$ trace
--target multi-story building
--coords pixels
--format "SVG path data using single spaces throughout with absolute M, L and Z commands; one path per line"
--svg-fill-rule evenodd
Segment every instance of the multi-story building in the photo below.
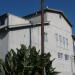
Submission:
M 55 62 L 54 60 L 53 65 L 56 69 L 56 71 L 60 72 L 60 74 L 58 75 L 74 75 L 74 58 L 73 60 L 74 54 L 73 47 L 72 30 L 72 26 L 68 19 L 64 16 L 63 12 L 56 10 L 47 8 L 45 9 L 44 10 L 44 41 L 45 53 L 50 52 L 52 56 L 52 59 L 55 58 Z M 15 16 L 16 15 L 9 14 L 5 14 L 1 16 L 0 17 L 0 25 L 1 23 L 0 28 L 0 58 L 1 56 L 4 60 L 4 57 L 7 52 L 8 51 L 12 48 L 13 49 L 16 51 L 16 48 L 20 48 L 21 43 L 22 44 L 25 44 L 28 48 L 29 44 L 31 46 L 35 46 L 37 50 L 41 49 L 41 22 L 40 11 L 38 11 L 36 12 L 31 14 L 23 17 L 23 18 Z
M 72 35 L 73 39 L 73 44 L 74 56 L 74 64 L 75 62 L 75 34 Z

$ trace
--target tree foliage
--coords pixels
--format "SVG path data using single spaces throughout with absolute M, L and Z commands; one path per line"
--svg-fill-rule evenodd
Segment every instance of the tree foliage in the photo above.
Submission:
M 2 60 L 0 58 L 0 74 L 2 71 Z
M 0 75 L 5 75 L 5 74 L 3 67 L 3 61 L 4 60 L 0 59 Z
M 45 70 L 46 75 L 56 75 L 57 73 L 56 71 L 55 73 L 55 68 L 52 67 L 52 64 L 54 60 L 51 60 L 51 56 L 50 53 L 46 53 L 43 55 L 40 54 L 40 51 L 36 51 L 36 48 L 34 47 L 30 48 L 30 47 L 27 48 L 26 46 L 22 44 L 20 49 L 17 48 L 16 50 L 18 51 L 16 53 L 15 51 L 11 49 L 10 52 L 9 51 L 5 57 L 5 60 L 3 64 L 2 63 L 5 73 L 5 75 L 35 75 L 37 73 L 41 75 L 42 73 L 43 68 L 44 66 Z

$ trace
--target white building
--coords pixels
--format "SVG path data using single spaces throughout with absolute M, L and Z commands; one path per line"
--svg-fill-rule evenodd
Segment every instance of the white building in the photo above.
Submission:
M 75 34 L 72 35 L 73 39 L 73 44 L 74 56 L 74 64 L 75 62 Z
M 72 26 L 70 22 L 68 20 L 64 15 L 63 12 L 60 11 L 47 8 L 43 10 L 45 11 L 44 14 L 45 19 L 44 22 L 45 25 L 44 26 L 45 29 L 44 34 L 45 40 L 44 38 L 45 42 L 45 53 L 50 52 L 52 56 L 52 58 L 56 58 L 56 59 L 53 64 L 54 67 L 56 67 L 56 71 L 61 72 L 59 75 L 73 75 L 75 73 L 74 70 L 74 62 L 73 58 L 74 54 L 73 47 L 72 30 Z M 41 21 L 40 12 L 41 11 L 36 12 L 32 14 L 26 16 L 22 18 L 20 17 L 15 16 L 11 14 L 5 14 L 1 16 L 0 17 L 1 24 L 0 27 L 0 57 L 4 58 L 4 56 L 7 52 L 9 50 L 12 48 L 13 49 L 16 51 L 16 48 L 20 48 L 21 43 L 22 44 L 24 44 L 28 47 L 29 45 L 34 46 L 35 46 L 37 50 L 41 49 L 41 23 L 40 25 Z

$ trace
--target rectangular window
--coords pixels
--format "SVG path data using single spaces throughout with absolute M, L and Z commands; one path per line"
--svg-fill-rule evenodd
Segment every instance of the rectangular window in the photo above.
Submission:
M 44 40 L 47 41 L 48 41 L 48 33 L 46 32 L 44 32 Z
M 62 44 L 62 36 L 60 34 L 59 37 L 60 47 Z
M 66 48 L 68 48 L 68 39 L 66 37 Z
M 57 32 L 55 35 L 56 45 L 59 46 L 59 38 Z
M 65 37 L 63 37 L 63 46 L 65 49 Z
M 69 55 L 65 54 L 65 60 L 69 60 Z
M 55 34 L 56 46 L 59 46 L 59 37 L 57 33 L 55 33 Z
M 59 53 L 58 51 L 58 58 L 62 59 L 63 57 L 63 53 Z
M 58 41 L 58 34 L 55 34 L 56 40 L 57 43 Z

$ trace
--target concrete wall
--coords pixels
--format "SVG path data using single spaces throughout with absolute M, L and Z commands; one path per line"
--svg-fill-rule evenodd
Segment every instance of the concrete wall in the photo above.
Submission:
M 6 32 L 0 32 L 0 58 L 3 58 L 4 59 L 6 54 L 8 50 L 8 32 L 4 31 Z
M 73 52 L 73 45 L 72 34 L 72 30 L 69 24 L 67 23 L 62 15 L 53 13 L 47 13 L 43 16 L 45 16 L 45 21 L 48 21 L 49 23 L 49 25 L 45 26 L 45 33 L 47 33 L 47 39 L 49 39 L 45 41 L 45 50 L 46 54 L 48 52 L 50 52 L 52 56 L 52 60 L 53 58 L 57 58 L 56 59 L 53 64 L 53 65 L 56 69 L 56 71 L 62 72 L 58 75 L 72 75 L 73 71 L 73 61 L 72 56 L 74 55 Z M 12 47 L 15 51 L 17 49 L 15 48 L 20 48 L 20 44 L 24 44 L 28 47 L 30 43 L 30 30 L 28 29 L 20 29 L 22 30 L 17 30 L 13 31 L 15 30 L 9 32 L 9 51 Z M 31 40 L 32 38 L 31 42 L 32 46 L 35 46 L 37 50 L 41 49 L 41 27 L 39 26 L 40 27 L 35 27 L 31 28 Z M 68 47 L 64 47 L 61 43 L 61 46 L 60 43 L 57 43 L 55 34 L 62 35 L 60 36 L 64 37 L 68 39 Z M 40 23 L 40 16 L 36 16 L 38 17 L 34 17 L 29 19 L 33 24 L 34 26 L 36 23 Z M 58 56 L 58 52 L 62 53 L 63 55 L 62 59 L 59 59 Z M 69 59 L 67 60 L 65 60 L 65 54 L 69 55 Z
M 65 20 L 63 16 L 58 14 L 52 13 L 46 13 L 45 16 L 46 16 L 46 20 L 44 20 L 49 22 L 49 25 L 47 26 L 45 26 L 45 31 L 48 35 L 47 36 L 48 40 L 46 41 L 45 42 L 45 52 L 50 52 L 52 56 L 52 58 L 56 58 L 56 59 L 53 64 L 54 67 L 56 67 L 56 71 L 62 72 L 58 75 L 72 75 L 73 69 L 73 65 L 71 56 L 72 57 L 74 55 L 73 52 L 73 45 L 72 34 L 72 30 L 70 26 Z M 37 49 L 40 49 L 41 47 L 41 35 L 40 37 L 41 33 L 40 35 L 41 32 L 40 27 L 34 27 L 36 28 L 32 28 L 32 46 L 36 46 Z M 68 39 L 68 47 L 66 48 L 67 47 L 64 48 L 63 46 L 57 45 L 55 34 L 62 35 L 60 36 L 64 37 Z M 63 54 L 63 58 L 61 59 L 58 58 L 58 52 L 59 52 Z M 36 20 L 34 17 L 30 19 L 33 23 L 38 23 L 34 20 Z M 65 54 L 69 55 L 69 60 L 65 60 Z M 38 15 L 37 20 L 39 23 L 40 21 L 39 22 L 40 18 Z
M 74 55 L 73 50 L 73 43 L 72 34 L 72 30 L 69 24 L 67 23 L 62 15 L 53 13 L 45 13 L 45 21 L 48 21 L 49 23 L 49 25 L 45 26 L 45 33 L 47 33 L 47 37 L 46 35 L 47 40 L 45 40 L 45 50 L 46 54 L 48 52 L 50 52 L 52 56 L 52 59 L 55 58 L 57 59 L 54 61 L 53 65 L 56 69 L 56 71 L 61 72 L 59 75 L 72 75 L 73 71 L 73 61 L 72 56 Z M 20 48 L 21 43 L 22 44 L 24 44 L 28 47 L 30 44 L 30 30 L 29 28 L 25 29 L 27 28 L 23 29 L 14 30 L 8 31 L 10 32 L 6 34 L 6 32 L 4 35 L 6 35 L 3 40 L 1 39 L 0 41 L 3 43 L 0 43 L 0 47 L 3 51 L 1 53 L 5 52 L 4 55 L 6 52 L 7 50 L 6 49 L 10 50 L 11 48 L 15 50 L 16 52 L 16 48 Z M 32 27 L 31 30 L 31 43 L 33 47 L 34 45 L 37 49 L 37 50 L 41 49 L 41 28 L 40 26 L 38 27 Z M 9 25 L 20 25 L 24 23 L 25 25 L 26 23 L 26 21 L 23 19 L 19 18 L 15 16 L 9 15 Z M 59 39 L 57 43 L 56 38 L 56 34 L 61 35 L 63 37 L 67 38 L 68 40 L 68 47 L 64 47 L 62 43 L 60 46 Z M 40 16 L 35 16 L 37 17 L 33 17 L 28 20 L 33 21 L 32 22 L 34 26 L 36 23 L 40 23 L 41 19 L 40 21 Z M 58 52 L 62 53 L 63 55 L 61 59 L 59 58 L 58 57 Z M 69 59 L 67 60 L 65 60 L 65 54 L 69 55 Z M 2 37 L 3 35 L 3 34 L 2 32 Z M 28 23 L 30 21 L 27 22 Z
M 9 31 L 9 41 L 7 42 L 9 42 L 8 46 L 9 44 L 8 49 L 8 50 L 13 49 L 16 51 L 16 48 L 20 48 L 21 44 L 23 44 L 27 46 L 27 48 L 30 44 L 30 29 L 23 29 L 19 30 Z
M 41 23 L 41 16 L 39 14 L 38 16 L 34 16 L 34 17 L 27 19 L 30 21 L 32 21 L 30 22 L 34 25 L 40 23 Z M 47 21 L 47 17 L 45 13 L 44 15 L 45 19 L 44 18 L 45 23 Z
M 9 24 L 10 26 L 15 25 L 15 26 L 18 25 L 22 25 L 30 23 L 29 22 L 29 21 L 17 16 L 10 14 L 8 14 Z
M 0 58 L 3 58 L 3 60 L 7 52 L 11 50 L 11 48 L 14 49 L 19 48 L 21 44 L 25 44 L 25 45 L 29 46 L 29 41 L 30 43 L 29 39 L 30 41 L 29 37 L 30 39 L 30 33 L 29 35 L 30 31 L 29 33 L 30 29 L 16 30 L 7 32 L 9 31 L 5 30 L 7 29 L 3 27 L 6 27 L 8 24 L 8 27 L 12 28 L 13 27 L 17 27 L 22 25 L 23 26 L 30 24 L 29 21 L 24 19 L 11 14 L 8 14 L 8 15 L 5 20 L 5 24 L 1 26 L 0 27 Z M 1 31 L 1 29 L 2 29 L 2 30 Z

